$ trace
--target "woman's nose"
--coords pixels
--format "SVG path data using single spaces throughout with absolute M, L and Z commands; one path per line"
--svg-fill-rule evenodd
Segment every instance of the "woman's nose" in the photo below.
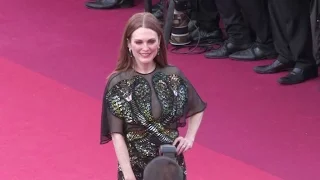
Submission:
M 147 43 L 144 43 L 143 46 L 143 50 L 148 50 L 149 48 Z

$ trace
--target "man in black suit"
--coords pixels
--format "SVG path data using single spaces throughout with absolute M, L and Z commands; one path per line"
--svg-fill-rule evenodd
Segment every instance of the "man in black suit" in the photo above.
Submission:
M 272 64 L 264 66 L 259 66 L 254 68 L 254 71 L 261 74 L 268 74 L 291 70 L 289 74 L 283 77 L 282 77 L 277 81 L 281 84 L 287 84 L 287 85 L 300 83 L 318 76 L 318 71 L 313 54 L 312 40 L 310 20 L 310 0 L 269 0 L 268 3 L 273 33 L 274 42 L 276 49 L 279 54 L 278 58 Z
M 106 9 L 123 8 L 129 8 L 134 6 L 134 0 L 90 0 L 84 4 L 89 8 L 96 9 Z
M 320 66 L 320 0 L 311 0 L 311 27 L 313 43 L 313 50 L 314 56 L 317 62 L 317 65 Z
M 277 52 L 276 52 L 273 44 L 271 28 L 269 22 L 269 17 L 267 5 L 267 0 L 215 0 L 216 5 L 225 26 L 228 38 L 225 42 L 221 48 L 212 51 L 205 54 L 205 57 L 213 59 L 230 58 L 240 60 L 256 60 L 273 58 L 277 56 Z M 252 40 L 252 31 L 255 37 Z
M 222 40 L 223 36 L 222 32 L 219 26 L 220 18 L 215 2 L 215 0 L 191 0 L 191 19 L 194 20 L 189 23 L 189 29 L 192 41 L 205 40 Z M 196 22 L 196 24 L 193 23 Z

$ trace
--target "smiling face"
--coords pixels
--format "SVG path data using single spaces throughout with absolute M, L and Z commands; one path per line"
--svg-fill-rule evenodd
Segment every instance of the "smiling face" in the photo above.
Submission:
M 145 64 L 154 63 L 154 59 L 158 52 L 160 46 L 160 42 L 158 34 L 154 31 L 150 29 L 141 27 L 137 29 L 132 33 L 131 37 L 132 38 L 128 40 L 128 46 L 129 50 L 131 50 L 133 56 L 137 64 Z

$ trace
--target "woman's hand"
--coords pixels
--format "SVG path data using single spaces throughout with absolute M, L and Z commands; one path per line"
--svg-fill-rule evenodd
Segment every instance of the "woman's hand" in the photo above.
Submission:
M 192 148 L 193 144 L 193 140 L 191 140 L 187 138 L 182 137 L 178 137 L 178 139 L 177 137 L 173 143 L 174 146 L 176 146 L 177 150 L 177 154 L 179 155 L 183 152 L 187 151 L 187 150 Z M 175 145 L 177 145 L 178 143 L 178 146 Z

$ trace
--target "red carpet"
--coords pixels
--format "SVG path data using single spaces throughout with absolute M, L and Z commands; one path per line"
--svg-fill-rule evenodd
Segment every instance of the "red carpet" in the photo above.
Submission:
M 99 139 L 101 96 L 105 82 L 105 78 L 114 66 L 124 23 L 134 12 L 143 11 L 142 3 L 131 9 L 100 11 L 85 9 L 83 1 L 67 0 L 63 1 L 17 0 L 4 2 L 0 7 L 0 86 L 0 163 L 1 180 L 47 180 L 66 179 L 89 180 L 116 179 L 116 159 L 111 145 L 99 146 Z M 253 66 L 269 62 L 239 62 L 228 60 L 207 60 L 201 55 L 181 55 L 169 54 L 171 63 L 181 68 L 197 88 L 204 100 L 208 102 L 208 107 L 194 148 L 186 154 L 189 172 L 189 179 L 202 180 L 277 180 L 317 180 L 320 175 L 318 171 L 320 164 L 320 115 L 319 111 L 320 99 L 320 83 L 319 79 L 295 86 L 279 86 L 275 80 L 283 74 L 259 76 L 252 71 Z

